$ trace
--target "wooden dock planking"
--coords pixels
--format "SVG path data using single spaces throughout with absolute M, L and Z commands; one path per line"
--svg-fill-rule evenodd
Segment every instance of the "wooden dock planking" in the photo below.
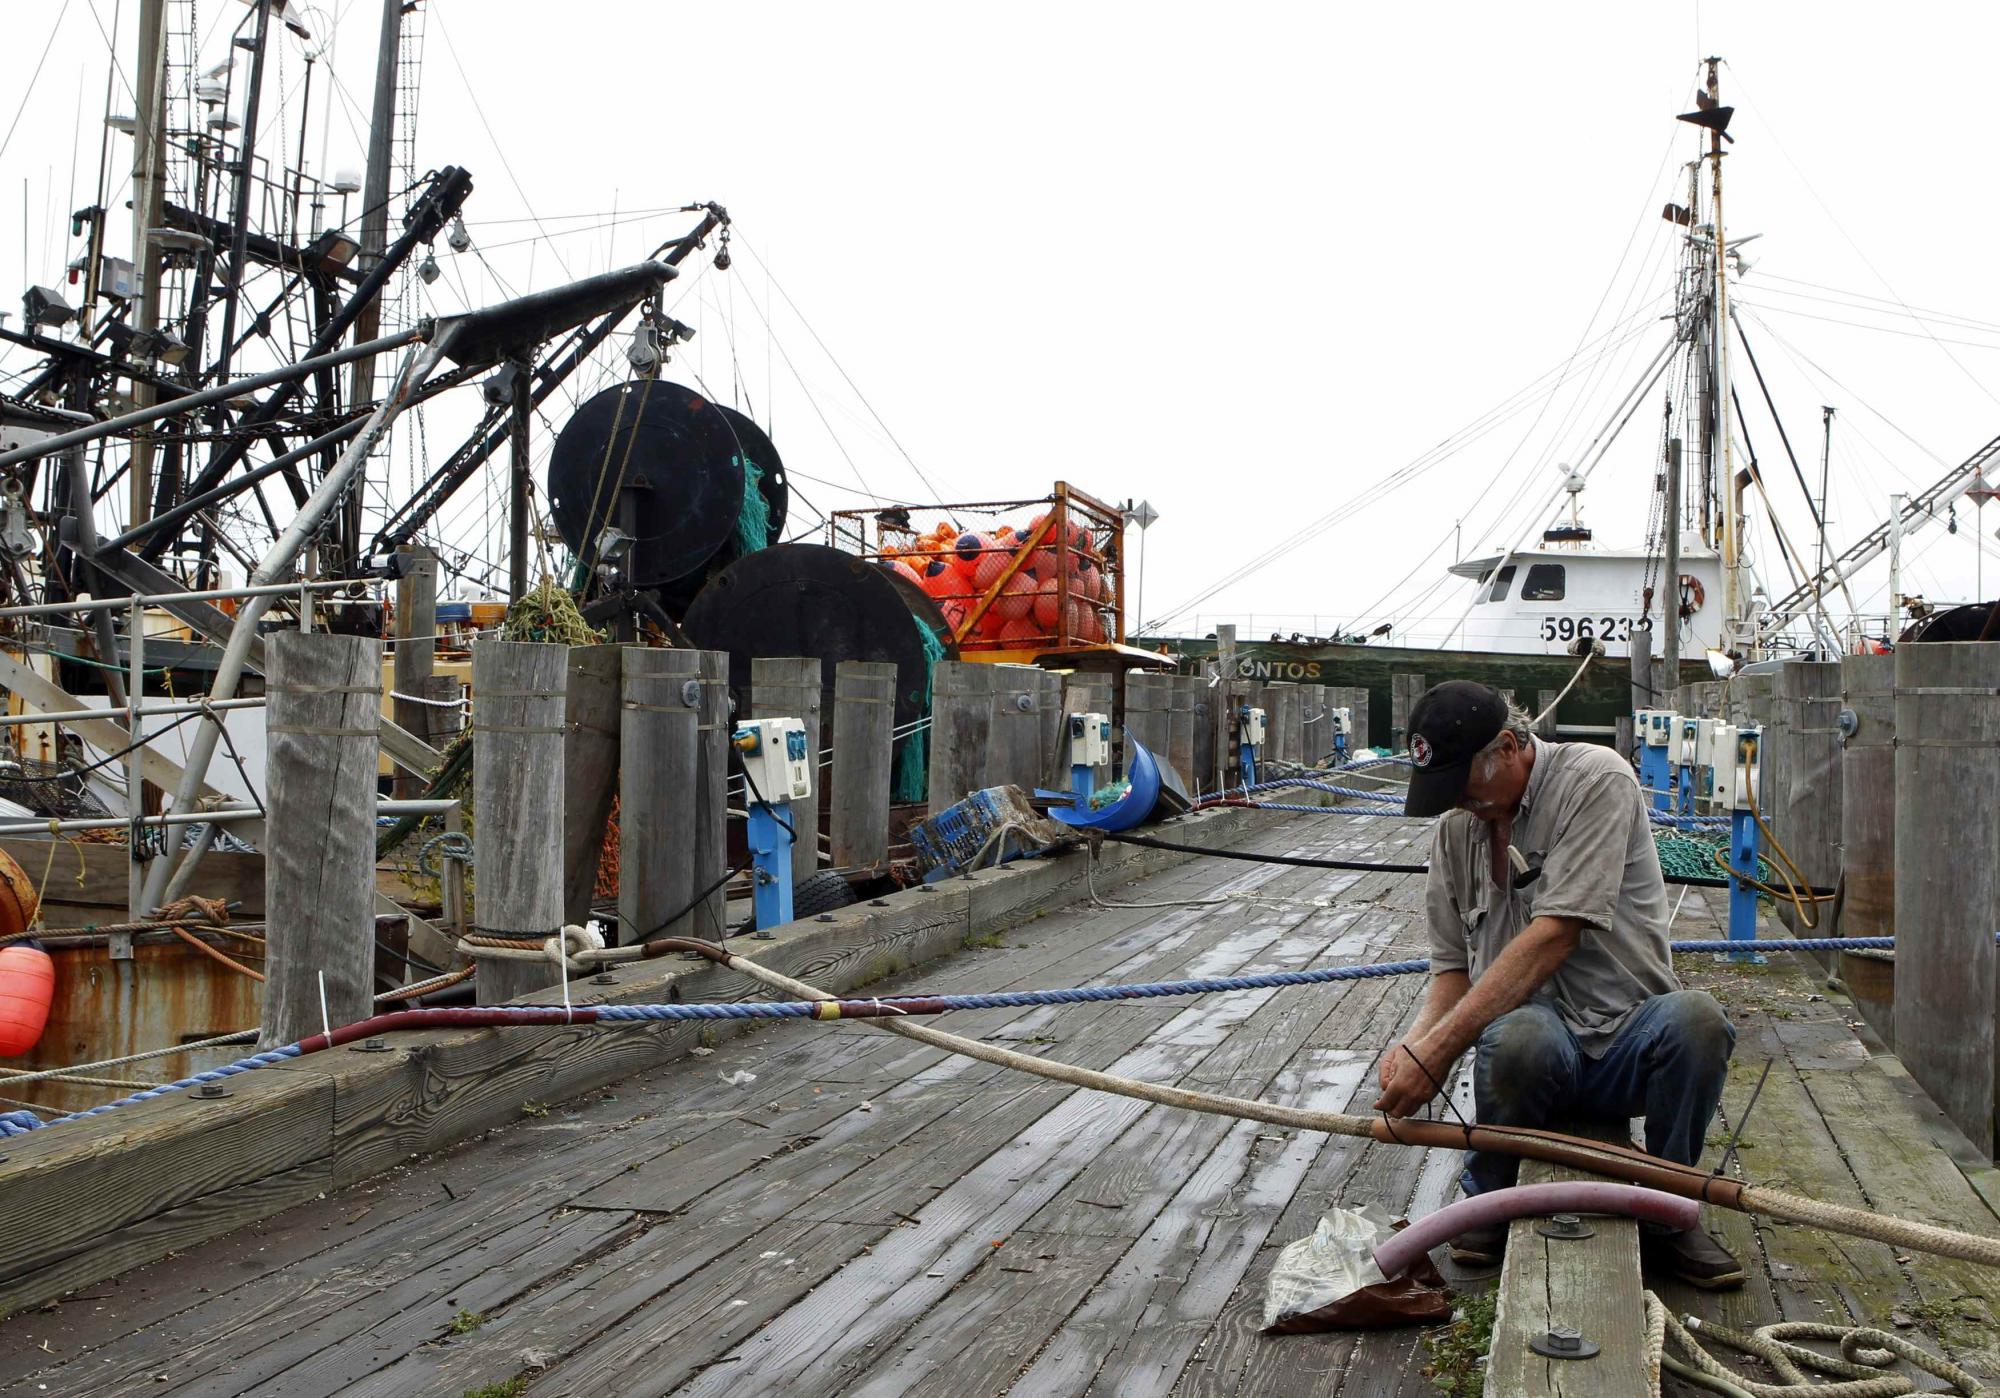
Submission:
M 1421 1216 L 1453 1195 L 1458 1158 L 1164 1110 L 1049 1085 L 857 1025 L 774 1024 L 515 1124 L 391 1176 L 305 1202 L 268 1222 L 0 1326 L 0 1391 L 65 1393 L 457 1395 L 525 1374 L 531 1395 L 744 1392 L 936 1393 L 1417 1394 L 1428 1390 L 1416 1331 L 1267 1339 L 1257 1333 L 1269 1261 L 1335 1200 Z M 1161 978 L 1422 954 L 1420 879 L 1194 860 L 1104 895 L 1135 903 L 1235 892 L 1245 900 L 1209 908 L 1058 908 L 898 982 L 936 992 Z M 1742 1035 L 1724 1115 L 1737 1111 L 1767 1053 L 1781 1057 L 1749 1128 L 1748 1174 L 1992 1233 L 1927 1101 L 1847 1037 L 1838 1002 L 1804 1002 L 1818 984 L 1788 962 L 1727 989 Z M 1072 1062 L 1249 1095 L 1362 1111 L 1373 1096 L 1373 1057 L 1402 1031 L 1424 983 L 1412 977 L 1203 998 L 959 1013 L 948 1028 Z M 1843 1241 L 1721 1213 L 1715 1221 L 1756 1273 L 1745 1293 L 1717 1299 L 1660 1286 L 1669 1306 L 1750 1325 L 1786 1314 L 1823 1319 L 1885 1304 L 1964 1307 L 1974 1318 L 1939 1324 L 1946 1349 L 1977 1368 L 1991 1285 L 1976 1269 L 1881 1258 Z M 1270 851 L 1421 860 L 1423 826 L 1330 813 L 1277 819 L 1253 843 Z M 931 916 L 964 923 L 983 880 L 954 881 Z M 1695 890 L 1676 934 L 1712 933 L 1715 913 Z M 459 1308 L 484 1313 L 478 1329 L 447 1335 Z M 747 1088 L 717 1081 L 740 1067 L 759 1075 Z

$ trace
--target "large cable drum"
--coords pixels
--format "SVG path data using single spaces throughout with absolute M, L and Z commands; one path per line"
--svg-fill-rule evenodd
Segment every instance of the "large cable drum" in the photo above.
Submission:
M 926 715 L 931 665 L 947 628 L 941 615 L 921 589 L 905 583 L 883 567 L 827 546 L 796 543 L 775 546 L 740 558 L 709 581 L 686 612 L 681 626 L 694 646 L 729 653 L 731 690 L 740 708 L 749 688 L 751 660 L 758 657 L 819 657 L 823 666 L 824 712 L 830 725 L 836 665 L 846 660 L 894 663 L 899 668 L 894 721 L 899 728 Z M 953 658 L 954 650 L 946 641 L 943 658 Z
M 755 480 L 762 509 L 757 511 L 747 488 L 739 527 L 704 565 L 694 572 L 659 589 L 664 608 L 675 617 L 683 616 L 694 598 L 710 578 L 746 554 L 779 542 L 788 510 L 788 489 L 782 460 L 768 435 L 749 417 L 726 405 L 714 404 L 714 408 L 727 421 L 734 436 L 736 454 L 749 477 Z
M 548 472 L 551 511 L 562 540 L 587 563 L 595 564 L 601 534 L 607 526 L 618 526 L 633 536 L 626 576 L 635 587 L 655 587 L 697 572 L 733 538 L 742 519 L 745 475 L 738 431 L 726 414 L 697 391 L 665 380 L 635 380 L 598 393 L 578 408 L 556 437 Z

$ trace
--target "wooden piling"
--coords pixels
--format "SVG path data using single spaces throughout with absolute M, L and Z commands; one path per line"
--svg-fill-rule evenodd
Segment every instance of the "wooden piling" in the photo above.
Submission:
M 871 869 L 882 867 L 887 861 L 892 739 L 897 668 L 894 664 L 847 660 L 836 663 L 829 824 L 831 862 L 836 868 Z
M 969 660 L 940 660 L 931 672 L 931 723 L 929 805 L 932 816 L 960 802 L 977 789 L 986 772 L 986 732 L 993 705 L 993 666 Z
M 397 552 L 405 558 L 403 575 L 396 582 L 393 634 L 393 692 L 399 696 L 392 701 L 393 717 L 398 725 L 437 747 L 433 734 L 434 712 L 422 702 L 425 682 L 434 674 L 438 562 L 428 547 L 406 546 Z M 392 789 L 399 799 L 420 798 L 425 783 L 423 777 L 398 767 Z
M 373 638 L 293 631 L 273 635 L 267 646 L 267 775 L 265 861 L 267 939 L 260 1045 L 273 1048 L 371 1015 L 374 990 L 375 799 L 379 754 L 381 644 Z M 327 1009 L 322 1019 L 322 974 Z
M 1986 1157 L 1994 1153 L 1996 964 L 1994 929 L 2000 925 L 2000 806 L 1993 797 L 2000 788 L 2000 646 L 1973 642 L 1904 644 L 1895 652 L 1895 926 L 1898 939 L 1894 994 L 1897 1053 L 1912 1075 Z
M 823 701 L 823 662 L 817 657 L 753 657 L 751 667 L 750 716 L 759 718 L 794 717 L 804 724 L 808 752 L 813 766 L 813 798 L 792 803 L 789 818 L 795 832 L 792 863 L 795 887 L 817 872 L 819 864 L 818 842 L 821 787 L 824 777 L 818 761 L 821 750 L 821 709 Z
M 1056 789 L 1068 789 L 1069 775 L 1063 720 L 1063 686 L 1061 673 L 1037 668 L 1033 682 L 1038 738 L 1039 769 L 1042 785 Z
M 1556 736 L 1557 717 L 1555 712 L 1561 691 L 1552 689 L 1538 691 L 1535 714 L 1538 718 L 1535 728 L 1536 736 L 1552 741 Z
M 428 701 L 430 742 L 441 751 L 451 743 L 464 725 L 464 683 L 456 675 L 432 675 L 422 683 L 421 696 Z M 441 898 L 444 919 L 455 936 L 463 936 L 468 930 L 465 867 L 461 860 L 441 859 L 436 862 L 440 872 Z M 466 825 L 462 811 L 455 805 L 444 817 L 442 822 L 445 833 L 463 834 Z
M 629 945 L 663 935 L 704 936 L 690 907 L 695 893 L 696 804 L 699 764 L 701 673 L 700 652 L 636 646 L 622 647 L 619 698 L 620 869 L 616 944 Z
M 1782 816 L 1783 841 L 1791 857 L 1812 887 L 1833 888 L 1840 871 L 1839 843 L 1842 814 L 1842 769 L 1838 716 L 1841 705 L 1842 672 L 1840 663 L 1795 661 L 1784 664 L 1775 677 L 1774 702 L 1783 732 L 1782 786 L 1770 789 Z M 1798 935 L 1831 935 L 1826 929 L 1810 934 L 1789 901 L 1779 903 L 1780 917 Z M 1808 905 L 1814 923 L 1823 929 L 1831 928 L 1831 903 Z M 1820 959 L 1831 967 L 1834 959 L 1830 953 Z
M 1895 935 L 1895 656 L 1891 655 L 1848 655 L 1841 660 L 1842 704 L 1853 720 L 1840 754 L 1842 769 L 1840 813 L 1841 896 L 1834 935 L 1845 938 Z M 1875 993 L 1881 980 L 1893 980 L 1894 952 L 1860 957 L 1843 953 L 1839 970 L 1862 1014 L 1892 1050 L 1895 1046 L 1894 995 Z
M 1301 762 L 1307 765 L 1317 765 L 1327 758 L 1332 748 L 1332 726 L 1327 710 L 1327 687 L 1320 684 L 1307 683 L 1300 686 L 1301 712 L 1300 728 L 1301 736 Z
M 979 786 L 1013 785 L 1029 791 L 1043 778 L 1041 705 L 1043 700 L 1042 671 L 1030 666 L 996 664 L 987 666 L 992 672 L 985 763 Z
M 1424 678 L 1421 674 L 1398 672 L 1391 675 L 1391 748 L 1399 754 L 1407 749 L 1408 719 L 1410 711 L 1426 689 Z
M 1175 774 L 1191 793 L 1195 760 L 1196 705 L 1200 682 L 1191 677 L 1169 674 L 1165 676 L 1169 710 L 1168 739 L 1166 759 Z
M 1126 676 L 1125 730 L 1127 734 L 1160 758 L 1167 758 L 1171 744 L 1171 677 L 1159 673 L 1133 671 Z M 1126 766 L 1130 769 L 1129 755 Z
M 722 651 L 697 651 L 698 681 L 696 772 L 694 790 L 694 892 L 713 888 L 697 904 L 690 935 L 720 941 L 726 934 L 726 893 L 719 881 L 729 868 L 726 826 L 730 744 L 734 716 L 728 686 L 729 654 Z
M 487 936 L 540 940 L 560 933 L 564 915 L 563 822 L 565 799 L 564 749 L 568 647 L 557 644 L 479 638 L 473 645 L 474 805 L 475 877 L 474 930 Z M 561 973 L 554 963 L 484 957 L 475 980 L 480 1004 L 497 1004 L 557 983 Z
M 1181 677 L 1190 692 L 1192 747 L 1191 769 L 1186 775 L 1192 794 L 1208 794 L 1218 787 L 1216 763 L 1215 728 L 1218 687 L 1212 686 L 1208 677 L 1198 674 Z
M 1629 665 L 1630 677 L 1630 706 L 1634 711 L 1653 707 L 1652 661 L 1649 628 L 1634 628 L 1630 643 Z M 1634 754 L 1633 747 L 1621 747 L 1621 755 L 1630 759 Z M 1630 737 L 1633 743 L 1643 742 L 1643 734 Z
M 567 662 L 565 702 L 563 856 L 565 921 L 581 924 L 589 919 L 610 811 L 619 786 L 621 646 L 597 645 L 570 648 Z

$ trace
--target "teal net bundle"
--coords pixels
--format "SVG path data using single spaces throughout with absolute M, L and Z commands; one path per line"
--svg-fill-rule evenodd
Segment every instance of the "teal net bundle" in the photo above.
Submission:
M 736 460 L 741 467 L 744 485 L 742 503 L 734 541 L 735 551 L 738 557 L 766 548 L 770 541 L 770 516 L 769 503 L 760 487 L 765 473 L 747 457 L 737 456 Z
M 1718 852 L 1725 861 L 1730 853 L 1728 831 L 1690 832 L 1655 829 L 1654 836 L 1662 872 L 1668 879 L 1694 877 L 1713 879 L 1726 877 L 1724 863 L 1717 859 Z M 1779 887 L 1779 878 L 1769 861 L 1760 856 L 1755 876 L 1762 881 Z
M 894 799 L 900 803 L 920 802 L 926 799 L 928 781 L 927 728 L 920 727 L 902 739 L 894 769 Z M 911 696 L 919 705 L 920 718 L 927 719 L 931 714 L 933 672 L 936 664 L 945 658 L 946 650 L 942 641 L 928 624 L 914 618 L 923 646 L 925 662 L 920 692 Z

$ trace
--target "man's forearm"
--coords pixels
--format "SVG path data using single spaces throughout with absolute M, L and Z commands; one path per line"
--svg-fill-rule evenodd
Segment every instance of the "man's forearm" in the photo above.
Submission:
M 1470 987 L 1470 979 L 1463 970 L 1441 971 L 1432 977 L 1419 1015 L 1404 1038 L 1408 1042 L 1415 1043 L 1424 1039 L 1465 997 Z
M 1463 1054 L 1493 1020 L 1525 1003 L 1564 962 L 1579 942 L 1581 923 L 1568 918 L 1537 918 L 1513 940 L 1488 969 L 1423 1031 L 1421 1038 L 1426 1062 L 1436 1072 Z

